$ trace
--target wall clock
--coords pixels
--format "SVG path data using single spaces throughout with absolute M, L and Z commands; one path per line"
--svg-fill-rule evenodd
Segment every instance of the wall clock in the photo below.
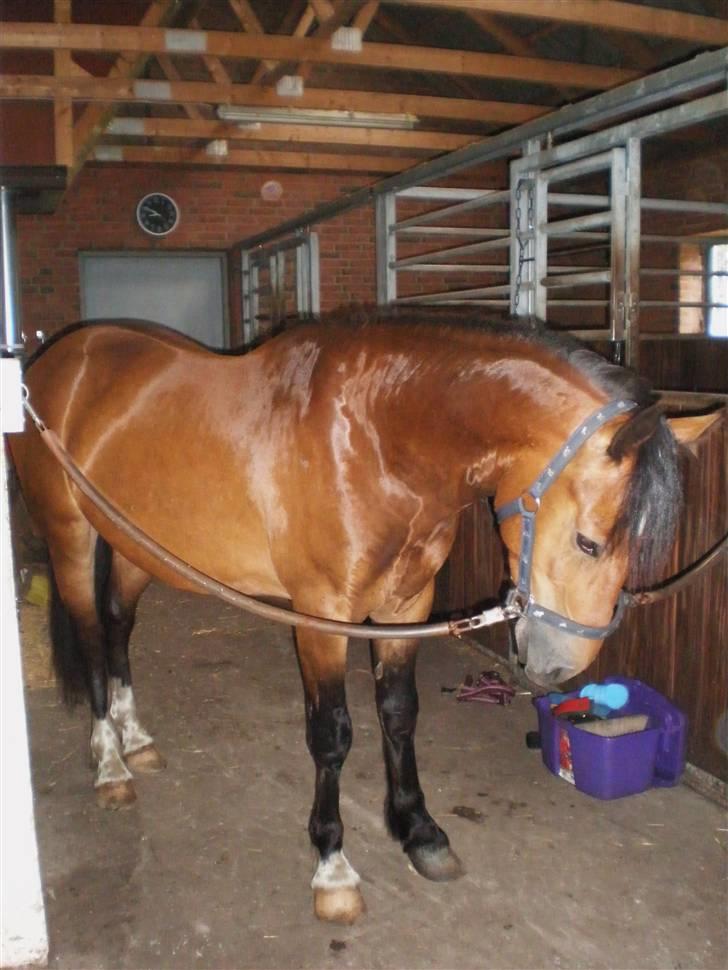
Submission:
M 179 223 L 180 213 L 177 203 L 168 195 L 158 192 L 145 195 L 139 202 L 136 211 L 136 218 L 141 228 L 150 235 L 157 237 L 165 236 L 173 231 Z

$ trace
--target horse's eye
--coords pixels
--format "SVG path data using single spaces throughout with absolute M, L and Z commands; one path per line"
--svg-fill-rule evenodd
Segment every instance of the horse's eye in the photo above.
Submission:
M 598 558 L 602 551 L 602 547 L 597 543 L 581 534 L 577 532 L 576 537 L 576 544 L 581 551 L 592 558 Z

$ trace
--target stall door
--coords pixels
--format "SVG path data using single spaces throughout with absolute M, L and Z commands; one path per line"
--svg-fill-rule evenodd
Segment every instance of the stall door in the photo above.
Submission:
M 220 348 L 229 344 L 226 316 L 225 258 L 223 254 L 167 253 L 163 254 L 85 253 L 80 258 L 81 298 L 83 319 L 134 318 L 162 323 L 210 346 Z

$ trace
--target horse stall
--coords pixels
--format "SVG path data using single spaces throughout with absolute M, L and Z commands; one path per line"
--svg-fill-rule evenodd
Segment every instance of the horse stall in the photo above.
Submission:
M 3 606 L 2 965 L 77 968 L 619 968 L 723 968 L 728 961 L 725 872 L 728 765 L 728 240 L 726 190 L 728 26 L 715 0 L 574 3 L 274 0 L 4 0 L 0 10 L 0 201 L 2 253 Z M 616 708 L 595 718 L 594 683 Z

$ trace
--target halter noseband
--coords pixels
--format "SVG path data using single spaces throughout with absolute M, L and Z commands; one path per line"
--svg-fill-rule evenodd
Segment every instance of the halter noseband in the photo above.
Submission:
M 607 626 L 599 627 L 580 624 L 573 620 L 536 603 L 531 593 L 531 576 L 535 535 L 535 520 L 542 496 L 586 441 L 603 425 L 617 415 L 636 408 L 638 403 L 630 400 L 615 400 L 601 407 L 580 424 L 530 487 L 525 490 L 520 497 L 497 508 L 495 512 L 498 523 L 518 513 L 522 518 L 519 570 L 517 584 L 508 591 L 505 607 L 510 616 L 529 617 L 547 624 L 561 631 L 588 639 L 604 639 L 618 627 L 629 598 L 624 589 L 620 591 L 613 618 Z

